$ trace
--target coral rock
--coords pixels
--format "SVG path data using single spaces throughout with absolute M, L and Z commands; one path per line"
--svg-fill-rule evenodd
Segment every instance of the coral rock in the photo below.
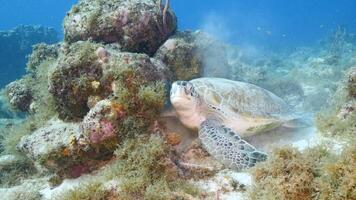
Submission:
M 349 104 L 345 104 L 340 110 L 338 115 L 337 116 L 338 118 L 342 120 L 346 119 L 355 111 L 355 107 L 356 105 L 352 105 L 351 103 Z
M 124 53 L 119 51 L 115 45 L 109 45 L 103 46 L 99 44 L 87 41 L 83 42 L 81 41 L 69 45 L 63 44 L 56 68 L 52 72 L 49 80 L 51 93 L 55 99 L 61 119 L 80 120 L 86 115 L 91 107 L 95 105 L 95 99 L 104 99 L 110 95 L 115 89 L 113 83 L 119 73 L 123 70 L 129 68 L 135 70 L 148 81 L 152 81 L 169 80 L 171 76 L 166 66 L 161 62 L 144 54 L 130 53 Z M 90 99 L 91 96 L 96 97 Z
M 30 87 L 26 78 L 24 78 L 17 81 L 15 81 L 6 86 L 6 93 L 9 100 L 10 105 L 17 110 L 24 111 L 28 111 L 33 99 L 33 95 Z
M 78 140 L 81 136 L 78 123 L 65 123 L 59 120 L 52 119 L 43 127 L 37 130 L 30 135 L 23 137 L 17 147 L 21 151 L 25 153 L 28 157 L 32 159 L 37 160 L 43 163 L 61 160 L 60 162 L 53 164 L 53 167 L 59 167 L 64 164 L 65 164 L 61 158 L 68 156 L 68 150 L 72 148 L 73 140 Z
M 116 1 L 117 0 L 101 1 L 80 0 L 67 15 L 64 21 L 65 41 L 70 42 L 75 42 L 81 40 L 93 39 L 94 41 L 106 43 L 118 43 L 123 51 L 146 53 L 146 54 L 153 55 L 162 43 L 176 30 L 177 22 L 174 13 L 169 9 L 165 13 L 161 5 L 157 5 L 156 1 L 146 0 Z
M 188 80 L 202 76 L 203 68 L 203 59 L 199 53 L 198 47 L 195 42 L 195 37 L 192 33 L 188 32 L 183 33 L 179 33 L 173 36 L 164 43 L 159 49 L 155 55 L 155 58 L 162 60 L 171 70 L 174 74 L 174 79 L 179 80 Z
M 201 32 L 191 32 L 188 31 L 184 32 L 179 32 L 167 40 L 159 49 L 155 54 L 155 58 L 161 60 L 170 68 L 174 75 L 174 80 L 188 80 L 200 77 L 204 75 L 209 76 L 222 77 L 226 77 L 230 76 L 230 68 L 227 61 L 227 54 L 226 47 L 221 43 L 220 43 L 209 36 Z
M 91 144 L 98 144 L 102 143 L 106 141 L 110 142 L 116 141 L 117 136 L 116 123 L 120 118 L 124 116 L 123 110 L 118 109 L 108 100 L 102 100 L 95 105 L 85 117 L 81 125 L 82 132 L 89 138 Z M 114 142 L 113 147 L 116 147 L 116 142 Z
M 99 45 L 91 42 L 78 42 L 68 47 L 63 45 L 59 56 L 58 63 L 56 67 L 50 76 L 49 83 L 50 81 L 50 91 L 55 99 L 61 119 L 75 119 L 82 118 L 89 110 L 87 103 L 89 96 L 98 95 L 107 91 L 103 90 L 98 93 L 100 85 L 96 84 L 97 88 L 93 87 L 92 83 L 99 83 L 103 73 L 102 70 L 102 64 L 98 61 L 98 57 L 95 53 Z

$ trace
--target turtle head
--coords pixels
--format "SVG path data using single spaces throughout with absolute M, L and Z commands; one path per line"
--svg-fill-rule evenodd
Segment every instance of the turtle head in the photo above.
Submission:
M 183 110 L 195 109 L 197 104 L 199 101 L 199 96 L 197 92 L 195 90 L 193 84 L 187 81 L 177 81 L 172 84 L 172 87 L 170 93 L 170 99 L 173 106 L 177 109 L 185 109 Z

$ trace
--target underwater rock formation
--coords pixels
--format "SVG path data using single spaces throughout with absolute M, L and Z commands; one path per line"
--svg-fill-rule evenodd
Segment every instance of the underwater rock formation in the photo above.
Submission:
M 200 31 L 193 32 L 189 31 L 185 31 L 183 32 L 178 32 L 172 36 L 159 48 L 154 57 L 164 62 L 170 69 L 174 75 L 173 80 L 189 80 L 203 76 L 226 77 L 231 77 L 231 68 L 228 62 L 227 53 L 227 45 Z
M 40 43 L 32 46 L 32 54 L 30 54 L 28 59 L 27 66 L 27 70 L 32 72 L 36 70 L 38 66 L 42 65 L 40 64 L 42 63 L 49 59 L 57 59 L 59 51 L 60 45 L 61 44 L 57 44 L 49 45 L 44 43 Z
M 89 139 L 84 135 L 80 128 L 80 123 L 67 123 L 57 119 L 53 119 L 49 121 L 42 127 L 32 133 L 31 135 L 23 137 L 17 146 L 18 150 L 37 163 L 59 176 L 60 179 L 68 177 L 79 177 L 81 174 L 89 172 L 98 167 L 99 163 L 103 161 L 112 155 L 112 151 L 109 151 L 104 148 L 98 148 L 100 144 L 91 144 Z
M 121 118 L 125 117 L 125 112 L 124 114 L 123 108 L 115 107 L 113 103 L 109 100 L 102 100 L 95 105 L 84 118 L 81 127 L 83 132 L 90 141 L 91 144 L 96 145 L 105 142 L 113 144 L 113 149 L 115 146 L 118 142 L 117 137 L 118 139 L 116 127 L 118 123 L 116 122 Z
M 75 148 L 74 144 L 79 140 L 81 136 L 81 132 L 79 130 L 79 124 L 73 123 L 65 123 L 58 120 L 53 119 L 48 122 L 41 128 L 32 133 L 31 135 L 23 137 L 17 147 L 20 151 L 25 153 L 28 157 L 39 162 L 49 168 L 57 169 L 61 167 L 67 163 L 65 157 L 70 156 L 72 148 Z
M 54 63 L 58 56 L 58 52 L 59 46 L 58 44 L 53 45 L 49 45 L 43 43 L 33 46 L 33 51 L 29 58 L 27 65 L 27 69 L 28 73 L 20 79 L 12 82 L 5 87 L 4 94 L 5 98 L 10 105 L 15 111 L 28 112 L 28 111 L 35 112 L 37 105 L 43 103 L 48 103 L 48 72 L 51 67 Z M 40 101 L 44 99 L 44 101 Z
M 202 76 L 203 70 L 203 59 L 199 51 L 198 47 L 196 43 L 196 37 L 194 33 L 188 32 L 179 32 L 168 39 L 158 50 L 155 55 L 155 58 L 162 60 L 170 69 L 174 75 L 174 80 L 190 80 Z
M 101 45 L 87 41 L 81 41 L 68 46 L 65 44 L 62 46 L 58 60 L 54 70 L 50 75 L 49 81 L 51 94 L 54 96 L 57 104 L 59 113 L 61 118 L 65 118 L 74 119 L 83 117 L 88 112 L 87 101 L 89 96 L 94 95 L 105 95 L 105 88 L 100 84 L 103 72 L 102 67 L 102 63 L 100 63 L 98 57 L 95 52 Z
M 204 150 L 200 142 L 195 141 L 181 154 L 178 164 L 185 178 L 204 178 L 213 175 L 224 168 L 223 165 L 216 160 L 211 156 L 210 156 L 206 150 Z
M 114 85 L 113 82 L 121 72 L 129 68 L 137 72 L 147 81 L 161 81 L 170 79 L 170 74 L 165 65 L 157 60 L 151 58 L 144 54 L 121 52 L 114 46 L 108 45 L 104 46 L 90 41 L 80 41 L 67 46 L 66 44 L 62 46 L 62 50 L 59 57 L 57 65 L 50 76 L 50 91 L 57 103 L 59 115 L 62 119 L 79 120 L 89 111 L 90 105 L 94 99 L 99 100 L 104 99 L 112 93 Z
M 302 152 L 290 147 L 283 147 L 276 149 L 272 152 L 271 157 L 267 162 L 258 165 L 251 170 L 255 182 L 249 193 L 250 199 L 286 199 L 290 200 L 309 199 L 356 199 L 356 186 L 355 177 L 356 169 L 354 166 L 356 163 L 356 146 L 351 143 L 345 147 L 340 154 L 323 146 L 318 146 Z
M 73 6 L 71 10 L 64 19 L 64 27 L 65 41 L 72 43 L 81 40 L 86 40 L 91 39 L 97 42 L 110 43 L 118 43 L 121 50 L 132 52 L 145 53 L 149 55 L 153 55 L 162 43 L 176 30 L 177 20 L 172 10 L 168 9 L 164 9 L 162 5 L 158 5 L 159 1 L 145 0 L 137 0 L 123 1 L 113 0 L 105 1 L 101 0 L 95 1 L 85 0 L 81 0 L 77 5 Z
M 23 112 L 28 111 L 33 99 L 33 95 L 31 89 L 31 85 L 28 85 L 28 79 L 31 77 L 25 77 L 17 81 L 15 81 L 7 85 L 5 89 L 6 93 L 7 96 L 9 100 L 9 104 L 16 110 L 22 111 Z
M 12 30 L 4 31 L 0 31 L 0 61 L 1 71 L 6 75 L 0 79 L 0 86 L 2 87 L 10 81 L 18 78 L 25 73 L 24 67 L 26 64 L 26 56 L 31 53 L 32 45 L 43 42 L 45 43 L 52 44 L 58 41 L 58 37 L 56 32 L 53 28 L 49 28 L 41 26 L 23 25 L 17 27 Z

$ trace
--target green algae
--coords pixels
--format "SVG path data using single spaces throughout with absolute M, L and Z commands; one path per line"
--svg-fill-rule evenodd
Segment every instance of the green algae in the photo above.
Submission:
M 263 164 L 259 164 L 251 170 L 255 183 L 249 192 L 250 199 L 262 199 L 267 200 L 278 199 L 285 200 L 314 199 L 356 199 L 356 185 L 355 178 L 356 170 L 354 167 L 356 163 L 356 147 L 350 143 L 339 155 L 332 150 L 328 149 L 325 145 L 321 145 L 302 152 L 290 147 L 279 148 L 274 150 L 267 161 Z
M 111 198 L 114 199 L 141 199 L 154 200 L 187 199 L 194 197 L 202 196 L 203 192 L 195 186 L 188 183 L 174 172 L 172 173 L 170 166 L 167 166 L 167 159 L 169 159 L 169 147 L 165 144 L 163 139 L 158 135 L 142 134 L 135 138 L 126 139 L 122 144 L 120 144 L 115 152 L 115 159 L 98 172 L 95 178 L 91 179 L 65 193 L 57 195 L 56 199 L 75 200 L 79 199 L 98 200 Z M 110 182 L 110 187 L 104 184 Z
M 167 158 L 169 155 L 169 149 L 166 145 L 161 137 L 153 135 L 149 136 L 148 135 L 126 140 L 115 152 L 116 162 L 105 171 L 105 175 L 107 179 L 117 179 L 121 182 L 119 190 L 119 199 L 131 199 L 135 198 L 142 199 L 177 199 L 179 195 L 186 194 L 197 195 L 201 194 L 195 187 L 185 182 L 174 173 L 169 172 L 167 168 Z
M 130 68 L 123 69 L 120 69 L 115 72 L 115 89 L 113 90 L 114 96 L 113 103 L 122 107 L 125 114 L 125 117 L 119 127 L 119 133 L 126 135 L 125 137 L 133 137 L 145 133 L 159 115 L 159 114 L 163 107 L 166 100 L 164 83 L 159 81 L 153 82 L 154 81 L 149 81 L 139 73 L 138 69 Z
M 108 199 L 109 195 L 109 192 L 104 190 L 102 187 L 102 183 L 98 182 L 89 182 L 91 183 L 82 184 L 70 190 L 62 195 L 55 197 L 56 200 L 104 200 Z
M 4 148 L 4 154 L 19 154 L 16 148 L 17 144 L 24 135 L 30 134 L 39 127 L 43 126 L 46 121 L 55 116 L 56 116 L 55 105 L 52 95 L 48 91 L 48 72 L 52 69 L 54 62 L 52 58 L 41 61 L 41 64 L 36 67 L 36 71 L 30 76 L 25 76 L 23 79 L 25 84 L 30 85 L 33 98 L 32 102 L 30 106 L 30 111 L 27 116 L 25 120 L 19 125 L 13 126 L 6 130 L 5 137 L 3 142 Z
M 14 162 L 10 164 L 12 165 L 5 165 L 5 166 L 0 163 L 0 186 L 3 187 L 8 187 L 16 185 L 24 179 L 28 178 L 34 175 L 37 171 L 34 166 L 32 162 L 25 157 L 20 156 L 16 156 L 19 158 Z
M 56 111 L 58 112 L 61 119 L 68 120 L 80 120 L 88 111 L 87 101 L 89 96 L 94 95 L 101 95 L 97 93 L 103 90 L 93 88 L 92 83 L 95 81 L 99 82 L 102 74 L 101 66 L 98 62 L 98 57 L 95 52 L 101 45 L 90 41 L 83 41 L 74 43 L 68 46 L 67 44 L 63 45 L 63 50 L 59 56 L 58 62 L 56 68 L 52 70 L 49 78 L 50 80 L 50 92 L 54 97 L 57 107 Z

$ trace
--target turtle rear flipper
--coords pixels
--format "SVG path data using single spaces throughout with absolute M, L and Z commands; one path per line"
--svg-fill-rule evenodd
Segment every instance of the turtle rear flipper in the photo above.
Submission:
M 215 120 L 208 119 L 203 122 L 200 126 L 199 133 L 199 137 L 204 147 L 208 152 L 211 155 L 226 166 L 233 169 L 240 170 L 252 167 L 258 162 L 263 161 L 267 159 L 267 154 L 257 150 L 256 148 L 244 140 L 235 132 L 231 129 L 221 124 Z

